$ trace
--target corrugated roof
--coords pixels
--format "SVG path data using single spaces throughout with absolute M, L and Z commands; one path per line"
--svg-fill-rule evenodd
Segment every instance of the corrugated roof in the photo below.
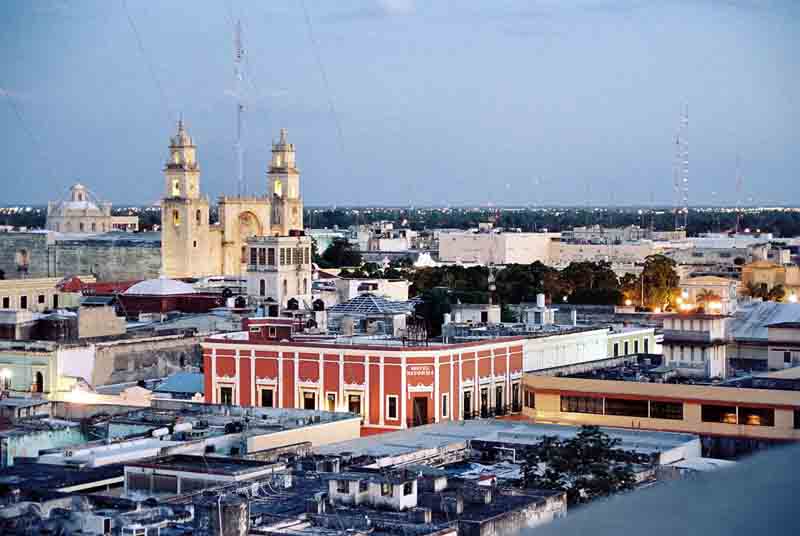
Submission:
M 199 393 L 204 394 L 204 375 L 201 373 L 179 372 L 170 376 L 155 388 L 153 392 L 170 393 Z
M 800 304 L 771 302 L 767 301 L 746 306 L 737 311 L 729 321 L 728 327 L 730 336 L 737 340 L 767 340 L 768 330 L 768 325 L 787 322 L 800 322 Z

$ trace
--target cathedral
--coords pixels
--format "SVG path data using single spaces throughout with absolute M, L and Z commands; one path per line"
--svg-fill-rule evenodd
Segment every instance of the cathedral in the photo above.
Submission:
M 179 120 L 176 134 L 170 139 L 169 158 L 165 166 L 165 195 L 161 202 L 162 212 L 162 270 L 165 276 L 172 278 L 194 278 L 217 275 L 245 277 L 248 265 L 247 241 L 255 237 L 283 237 L 295 234 L 303 229 L 303 206 L 300 194 L 299 173 L 296 166 L 294 145 L 287 142 L 287 130 L 281 129 L 278 142 L 272 144 L 272 154 L 267 176 L 268 191 L 266 196 L 243 197 L 221 196 L 218 202 L 219 223 L 211 224 L 209 220 L 210 200 L 200 192 L 200 170 L 194 142 Z

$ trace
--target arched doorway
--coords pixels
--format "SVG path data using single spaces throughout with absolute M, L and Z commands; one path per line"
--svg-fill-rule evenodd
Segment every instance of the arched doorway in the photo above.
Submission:
M 41 372 L 37 372 L 36 371 L 34 388 L 36 393 L 43 393 L 44 391 L 44 382 L 43 375 Z
M 241 264 L 247 264 L 247 249 L 245 245 L 246 240 L 254 236 L 258 236 L 262 235 L 262 226 L 256 215 L 248 210 L 240 214 L 238 218 L 238 239 L 242 245 L 241 250 Z

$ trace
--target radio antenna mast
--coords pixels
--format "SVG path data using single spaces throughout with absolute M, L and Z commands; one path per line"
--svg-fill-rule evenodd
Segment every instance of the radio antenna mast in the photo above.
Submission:
M 237 19 L 235 28 L 234 45 L 235 88 L 236 106 L 236 139 L 234 148 L 237 166 L 237 190 L 240 197 L 245 195 L 244 176 L 244 162 L 242 142 L 241 138 L 242 134 L 242 117 L 244 106 L 242 102 L 243 63 L 244 50 L 242 44 L 241 22 Z

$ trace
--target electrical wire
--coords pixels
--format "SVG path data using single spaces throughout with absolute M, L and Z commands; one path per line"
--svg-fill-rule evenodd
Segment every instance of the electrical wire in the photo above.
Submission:
M 312 20 L 308 11 L 305 0 L 300 1 L 302 7 L 310 41 L 321 76 L 326 93 L 327 99 L 332 117 L 336 127 L 339 145 L 344 161 L 347 162 L 342 127 L 336 109 L 329 82 L 319 49 L 318 43 L 315 37 Z
M 154 81 L 159 93 L 160 98 L 168 116 L 168 121 L 172 121 L 174 116 L 165 92 L 150 57 L 147 52 L 133 18 L 129 12 L 126 0 L 121 0 L 122 6 L 129 24 L 135 36 L 138 48 L 146 63 L 150 74 Z

